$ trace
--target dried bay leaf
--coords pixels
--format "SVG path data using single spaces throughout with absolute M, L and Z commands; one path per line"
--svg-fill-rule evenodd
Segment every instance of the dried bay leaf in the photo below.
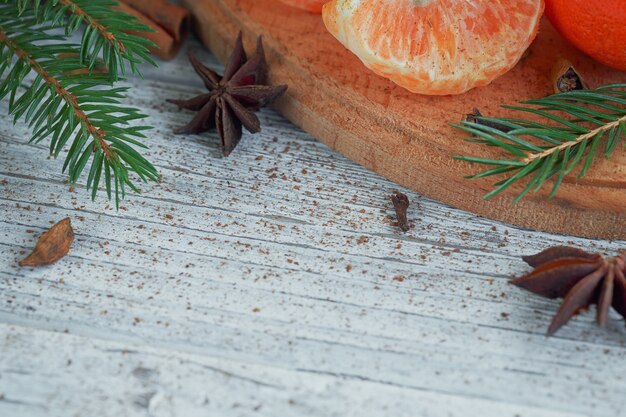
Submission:
M 41 235 L 33 251 L 26 258 L 19 262 L 19 266 L 39 266 L 52 264 L 62 258 L 68 253 L 74 239 L 74 235 L 69 216 L 57 223 Z

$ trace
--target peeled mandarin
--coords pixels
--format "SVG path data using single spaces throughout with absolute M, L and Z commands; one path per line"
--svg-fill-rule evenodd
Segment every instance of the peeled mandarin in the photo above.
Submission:
M 460 94 L 473 88 L 486 85 L 513 68 L 521 58 L 536 36 L 544 7 L 544 0 L 332 0 L 324 5 L 322 14 L 326 27 L 344 46 L 358 56 L 365 65 L 376 73 L 415 93 L 434 95 Z

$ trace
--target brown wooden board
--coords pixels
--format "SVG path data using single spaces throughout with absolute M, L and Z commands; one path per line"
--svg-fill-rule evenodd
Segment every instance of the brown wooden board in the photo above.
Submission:
M 542 23 L 540 34 L 527 55 L 513 70 L 486 87 L 473 90 L 463 95 L 438 97 L 413 94 L 370 71 L 326 31 L 321 16 L 307 13 L 282 4 L 277 0 L 183 0 L 193 13 L 197 32 L 201 39 L 223 62 L 229 54 L 239 29 L 243 31 L 246 48 L 252 52 L 257 35 L 263 36 L 272 83 L 289 84 L 288 93 L 275 104 L 275 108 L 288 119 L 327 145 L 360 164 L 402 185 L 439 201 L 488 217 L 528 228 L 581 236 L 626 239 L 626 151 L 621 146 L 609 161 L 599 155 L 586 178 L 577 181 L 575 173 L 566 178 L 555 198 L 546 200 L 550 186 L 537 193 L 531 193 L 516 205 L 511 201 L 524 184 L 516 185 L 499 197 L 486 201 L 481 198 L 492 188 L 493 179 L 469 180 L 462 177 L 479 171 L 482 167 L 453 160 L 452 155 L 495 156 L 498 151 L 464 141 L 465 134 L 449 126 L 477 106 L 485 115 L 500 116 L 508 113 L 499 106 L 552 93 L 551 70 L 558 57 L 570 59 L 592 87 L 608 83 L 626 82 L 626 73 L 606 68 L 574 50 L 546 22 Z

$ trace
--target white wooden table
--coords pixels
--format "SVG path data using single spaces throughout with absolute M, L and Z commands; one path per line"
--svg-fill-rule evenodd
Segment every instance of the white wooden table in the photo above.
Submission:
M 222 158 L 217 134 L 174 136 L 171 129 L 185 123 L 192 115 L 164 102 L 167 97 L 189 97 L 203 89 L 183 56 L 147 73 L 147 82 L 132 81 L 129 103 L 148 113 L 154 127 L 147 155 L 163 175 L 163 183 L 144 186 L 142 195 L 129 195 L 118 212 L 101 196 L 93 203 L 83 189 L 70 194 L 60 161 L 47 159 L 46 145 L 27 145 L 28 131 L 22 124 L 12 126 L 2 102 L 0 130 L 0 417 L 245 416 L 390 416 L 568 416 L 618 417 L 626 415 L 626 332 L 623 320 L 613 314 L 606 330 L 595 328 L 593 310 L 580 315 L 550 339 L 543 336 L 559 302 L 542 299 L 507 284 L 511 277 L 529 270 L 519 257 L 556 244 L 571 243 L 610 253 L 626 246 L 625 242 L 591 241 L 517 229 L 447 207 L 408 191 L 413 227 L 406 235 L 392 225 L 392 209 L 388 196 L 397 186 L 343 158 L 270 110 L 262 111 L 263 134 L 245 136 L 230 158 Z M 16 263 L 34 244 L 40 233 L 64 216 L 70 216 L 77 236 L 69 255 L 55 265 L 37 269 L 19 268 Z M 218 66 L 206 51 L 201 58 Z

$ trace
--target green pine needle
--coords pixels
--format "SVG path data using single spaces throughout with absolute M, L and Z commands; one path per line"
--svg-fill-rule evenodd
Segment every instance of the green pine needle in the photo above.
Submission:
M 468 178 L 499 176 L 500 180 L 495 183 L 495 189 L 483 197 L 489 199 L 502 192 L 512 185 L 523 180 L 528 181 L 514 201 L 518 201 L 530 191 L 539 191 L 550 178 L 554 181 L 548 198 L 553 197 L 566 176 L 576 167 L 580 167 L 578 178 L 585 177 L 597 156 L 600 143 L 604 143 L 603 156 L 608 159 L 612 156 L 620 139 L 626 138 L 626 84 L 614 84 L 600 87 L 594 90 L 581 90 L 555 94 L 544 98 L 526 101 L 517 106 L 503 106 L 518 113 L 532 116 L 533 120 L 523 118 L 496 118 L 478 117 L 477 122 L 464 121 L 453 126 L 473 135 L 468 141 L 502 149 L 503 159 L 484 158 L 469 156 L 455 156 L 456 159 L 472 163 L 486 165 L 488 169 Z M 512 129 L 506 133 L 488 125 L 505 126 Z
M 134 147 L 146 148 L 141 142 L 147 126 L 132 126 L 129 122 L 145 118 L 139 110 L 121 105 L 126 88 L 114 88 L 113 83 L 123 78 L 127 70 L 141 76 L 137 64 L 144 62 L 155 64 L 147 52 L 151 43 L 138 36 L 122 32 L 151 30 L 117 9 L 118 2 L 109 0 L 0 0 L 0 99 L 9 98 L 9 111 L 15 123 L 22 119 L 34 131 L 30 141 L 37 143 L 48 138 L 50 153 L 55 157 L 67 149 L 63 169 L 68 172 L 71 184 L 75 184 L 84 172 L 87 177 L 86 186 L 94 200 L 102 179 L 109 199 L 114 191 L 117 208 L 126 188 L 138 191 L 128 173 L 133 172 L 143 181 L 157 181 L 160 177 L 154 166 L 137 152 Z M 80 45 L 67 39 L 80 27 L 85 27 Z M 59 34 L 58 27 L 66 28 L 64 34 Z

